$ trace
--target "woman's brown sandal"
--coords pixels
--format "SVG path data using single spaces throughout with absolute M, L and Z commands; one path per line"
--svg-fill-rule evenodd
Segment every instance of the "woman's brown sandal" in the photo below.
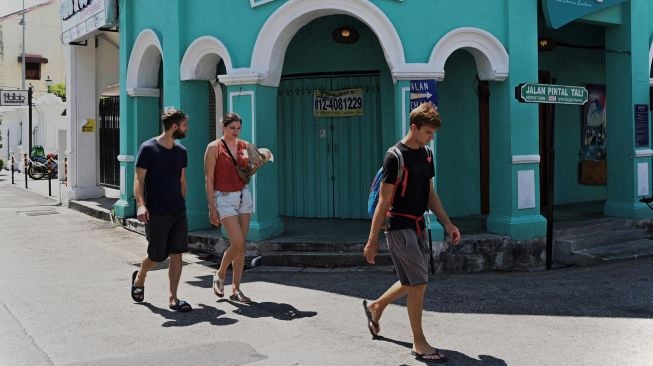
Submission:
M 250 303 L 251 301 L 251 299 L 249 297 L 245 296 L 243 292 L 241 290 L 237 290 L 230 296 L 230 300 L 243 303 Z

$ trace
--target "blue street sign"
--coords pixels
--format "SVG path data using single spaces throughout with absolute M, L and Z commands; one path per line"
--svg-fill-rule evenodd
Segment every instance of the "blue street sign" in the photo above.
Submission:
M 437 94 L 436 81 L 432 79 L 428 80 L 412 80 L 410 83 L 410 110 L 412 110 L 421 104 L 426 102 L 430 102 L 437 106 L 438 106 L 438 99 Z

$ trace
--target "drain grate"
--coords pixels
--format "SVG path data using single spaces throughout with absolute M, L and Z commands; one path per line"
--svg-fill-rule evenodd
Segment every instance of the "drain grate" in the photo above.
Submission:
M 37 216 L 52 215 L 60 213 L 55 210 L 41 210 L 39 211 L 34 211 L 22 212 L 24 215 L 29 216 Z

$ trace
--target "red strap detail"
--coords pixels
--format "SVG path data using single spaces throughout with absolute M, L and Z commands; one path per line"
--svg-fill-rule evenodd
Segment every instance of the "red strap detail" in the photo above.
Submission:
M 408 218 L 414 220 L 416 225 L 416 230 L 420 239 L 422 236 L 422 231 L 421 227 L 420 222 L 424 220 L 424 216 L 418 216 L 407 214 L 395 212 L 394 213 L 390 212 L 389 212 L 388 216 L 392 217 L 393 216 L 399 216 Z

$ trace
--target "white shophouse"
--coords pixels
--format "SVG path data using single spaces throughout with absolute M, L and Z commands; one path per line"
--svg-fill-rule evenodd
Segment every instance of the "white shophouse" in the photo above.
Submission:
M 23 10 L 23 1 L 0 1 L 0 89 L 7 91 L 26 89 L 31 85 L 33 89 L 33 109 L 32 128 L 30 132 L 27 107 L 0 106 L 0 117 L 3 121 L 0 127 L 0 132 L 3 138 L 0 150 L 0 158 L 6 162 L 13 152 L 17 157 L 28 152 L 29 136 L 33 138 L 33 145 L 43 145 L 46 152 L 58 152 L 57 130 L 66 130 L 65 104 L 60 98 L 48 93 L 48 84 L 65 83 L 64 51 L 60 39 L 61 24 L 58 20 L 61 0 L 25 0 Z M 23 82 L 23 62 L 25 60 L 25 79 Z
M 95 198 L 107 195 L 107 187 L 118 188 L 119 184 L 117 159 L 119 144 L 118 98 L 115 91 L 119 78 L 119 39 L 117 31 L 118 11 L 116 0 L 100 0 L 81 2 L 69 0 L 62 0 L 59 18 L 61 22 L 61 37 L 64 44 L 66 61 L 67 107 L 69 122 L 67 137 L 68 177 L 67 188 L 63 195 L 64 201 Z

